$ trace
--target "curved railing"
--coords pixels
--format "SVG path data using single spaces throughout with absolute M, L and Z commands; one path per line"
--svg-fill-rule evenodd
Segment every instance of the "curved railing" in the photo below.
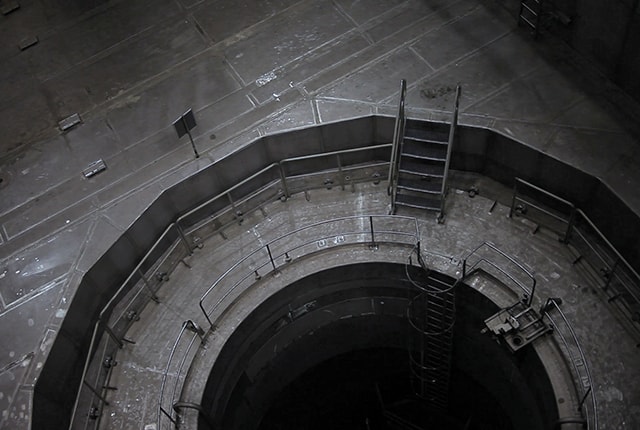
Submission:
M 493 275 L 498 274 L 507 278 L 517 287 L 524 292 L 523 301 L 529 306 L 531 306 L 535 292 L 536 284 L 536 280 L 532 273 L 514 258 L 506 253 L 490 242 L 484 242 L 469 253 L 463 258 L 462 265 L 463 269 L 462 274 L 462 280 L 479 270 L 489 268 L 495 272 L 488 272 Z M 523 277 L 531 283 L 529 287 L 511 271 L 506 269 L 500 264 L 493 261 L 496 256 L 503 258 L 504 260 L 518 269 Z
M 416 219 L 411 217 L 388 215 L 369 215 L 365 216 L 349 216 L 316 223 L 297 229 L 282 235 L 249 253 L 224 272 L 207 290 L 200 299 L 199 306 L 210 326 L 214 328 L 211 316 L 232 293 L 242 284 L 251 284 L 267 274 L 276 272 L 294 259 L 335 245 L 341 245 L 357 243 L 367 243 L 373 247 L 385 242 L 400 243 L 396 238 L 410 238 L 413 242 L 405 242 L 415 247 L 419 240 L 418 224 Z M 205 304 L 211 295 L 222 284 L 229 281 L 235 275 L 239 277 L 216 302 L 212 307 Z M 412 232 L 394 230 L 402 227 L 402 221 L 410 221 Z M 381 229 L 380 224 L 390 226 Z M 312 233 L 319 230 L 318 234 Z
M 70 423 L 70 428 L 99 428 L 101 405 L 110 405 L 104 394 L 109 387 L 108 381 L 116 352 L 126 343 L 136 343 L 124 337 L 131 324 L 139 318 L 138 312 L 148 300 L 159 301 L 155 293 L 179 263 L 187 264 L 184 258 L 200 246 L 202 238 L 217 233 L 221 234 L 231 224 L 241 222 L 245 213 L 262 209 L 264 205 L 279 199 L 286 199 L 295 193 L 320 188 L 329 188 L 335 184 L 345 189 L 347 185 L 369 181 L 379 183 L 382 171 L 387 168 L 391 143 L 284 159 L 269 165 L 178 217 L 169 224 L 100 312 L 94 327 L 88 354 L 84 364 Z
M 164 370 L 160 388 L 159 401 L 159 405 L 157 415 L 158 430 L 162 430 L 163 416 L 167 417 L 172 424 L 177 427 L 179 418 L 178 416 L 179 412 L 174 400 L 178 391 L 185 364 L 187 364 L 187 359 L 193 352 L 192 347 L 199 344 L 195 341 L 199 337 L 204 342 L 204 332 L 189 319 L 183 323 L 180 331 L 171 349 L 167 363 Z M 180 346 L 186 341 L 188 341 L 186 348 L 180 359 L 177 367 L 174 371 L 173 382 L 171 392 L 169 406 L 165 405 L 164 398 L 165 391 L 172 368 L 173 360 Z M 184 336 L 190 334 L 189 338 Z
M 221 314 L 224 304 L 231 305 L 233 293 L 239 294 L 257 281 L 270 274 L 275 273 L 305 256 L 342 246 L 364 245 L 374 248 L 390 243 L 414 248 L 419 247 L 419 226 L 416 218 L 392 215 L 356 215 L 317 222 L 285 233 L 258 247 L 237 261 L 219 277 L 207 290 L 199 300 L 199 306 L 212 329 L 216 326 L 211 317 L 214 313 Z M 186 376 L 185 365 L 188 356 L 193 356 L 197 337 L 194 333 L 189 337 L 185 322 L 172 347 L 162 380 L 158 409 L 158 430 L 165 428 L 168 420 L 176 426 L 179 422 L 180 393 L 178 387 Z M 212 304 L 207 301 L 215 291 L 221 293 Z M 164 392 L 171 385 L 171 394 Z M 171 376 L 174 384 L 168 384 Z
M 571 368 L 575 378 L 580 402 L 576 411 L 577 414 L 581 414 L 585 418 L 579 417 L 574 422 L 580 423 L 583 418 L 588 430 L 598 430 L 598 421 L 597 400 L 592 390 L 593 382 L 586 357 L 574 330 L 570 323 L 558 304 L 559 299 L 550 298 L 542 308 L 543 317 L 547 317 L 553 328 L 553 332 L 560 340 L 565 353 L 565 357 L 569 359 Z M 556 321 L 550 312 L 553 311 L 560 316 L 560 320 Z M 572 419 L 576 417 L 560 417 Z M 590 402 L 587 401 L 590 396 Z
M 532 220 L 538 224 L 558 233 L 560 240 L 571 248 L 575 255 L 573 263 L 586 262 L 590 268 L 589 274 L 607 296 L 608 302 L 616 305 L 624 318 L 623 322 L 635 338 L 636 342 L 640 341 L 640 275 L 585 213 L 573 203 L 544 189 L 516 177 L 509 216 L 518 215 Z

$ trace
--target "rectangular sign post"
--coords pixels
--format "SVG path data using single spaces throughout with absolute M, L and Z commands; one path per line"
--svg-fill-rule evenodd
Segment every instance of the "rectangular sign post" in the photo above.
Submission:
M 198 153 L 190 131 L 192 129 L 196 126 L 196 122 L 192 109 L 189 109 L 176 120 L 175 120 L 173 124 L 177 133 L 179 139 L 186 134 L 188 135 L 196 158 L 200 158 Z

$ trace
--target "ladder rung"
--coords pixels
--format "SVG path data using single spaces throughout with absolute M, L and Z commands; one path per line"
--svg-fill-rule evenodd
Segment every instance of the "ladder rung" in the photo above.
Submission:
M 531 7 L 526 4 L 523 3 L 523 7 L 528 10 L 531 14 L 537 17 L 539 14 L 538 12 L 534 11 Z
M 522 15 L 520 15 L 520 17 L 524 22 L 535 30 L 538 27 L 535 24 L 530 21 L 525 17 Z

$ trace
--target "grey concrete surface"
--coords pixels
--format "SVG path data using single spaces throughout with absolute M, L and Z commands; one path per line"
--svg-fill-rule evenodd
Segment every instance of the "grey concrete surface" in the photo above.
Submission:
M 0 339 L 0 427 L 16 429 L 29 428 L 32 388 L 82 275 L 163 190 L 263 134 L 373 113 L 394 115 L 400 78 L 407 78 L 409 115 L 426 119 L 446 119 L 456 83 L 463 86 L 461 123 L 493 128 L 593 174 L 609 185 L 635 212 L 640 213 L 640 149 L 637 141 L 638 107 L 575 53 L 549 35 L 536 42 L 516 26 L 515 18 L 490 0 L 399 0 L 391 2 L 374 0 L 294 0 L 226 2 L 222 0 L 22 1 L 20 9 L 0 18 L 0 132 Z M 186 138 L 178 140 L 170 123 L 191 106 L 199 123 L 193 134 L 202 157 L 196 161 Z M 106 161 L 107 170 L 88 180 L 82 176 L 82 169 L 100 157 Z M 62 134 L 56 123 L 74 113 L 80 114 L 84 123 Z M 21 40 L 37 35 L 39 43 L 23 51 L 17 48 Z
M 586 355 L 596 395 L 600 429 L 635 428 L 640 422 L 640 394 L 635 383 L 640 376 L 640 359 L 634 342 L 578 267 L 572 264 L 573 258 L 567 247 L 559 242 L 555 234 L 543 229 L 533 235 L 533 225 L 523 218 L 508 219 L 509 207 L 499 203 L 491 211 L 498 186 L 484 179 L 477 182 L 482 192 L 493 196 L 470 198 L 466 192 L 455 190 L 447 201 L 448 215 L 444 225 L 434 222 L 434 217 L 417 210 L 406 210 L 399 215 L 418 216 L 421 244 L 427 265 L 453 277 L 460 277 L 462 258 L 484 241 L 490 241 L 523 263 L 536 277 L 539 282 L 533 306 L 539 308 L 548 297 L 560 297 L 563 302 L 561 308 L 571 323 Z M 198 306 L 198 300 L 218 277 L 245 255 L 281 235 L 304 226 L 336 217 L 355 215 L 387 215 L 388 201 L 384 185 L 361 184 L 354 191 L 338 189 L 311 191 L 309 200 L 299 193 L 285 203 L 275 202 L 265 207 L 265 211 L 248 214 L 242 225 L 234 225 L 225 231 L 226 240 L 219 235 L 212 236 L 189 260 L 190 267 L 179 266 L 159 292 L 162 304 L 149 303 L 126 336 L 137 343 L 124 348 L 118 356 L 120 364 L 113 369 L 110 384 L 119 388 L 109 394 L 110 405 L 104 408 L 100 423 L 102 429 L 155 428 L 170 428 L 170 422 L 165 416 L 157 423 L 162 376 L 183 322 L 189 318 L 205 329 L 209 326 Z M 236 275 L 213 291 L 209 304 L 225 299 L 210 315 L 215 324 L 224 325 L 209 336 L 205 345 L 187 350 L 188 334 L 180 344 L 171 365 L 163 397 L 165 408 L 171 404 L 170 396 L 199 405 L 209 369 L 226 336 L 242 319 L 238 314 L 248 315 L 248 310 L 238 309 L 237 298 L 253 307 L 280 289 L 305 276 L 346 262 L 377 261 L 407 262 L 412 248 L 383 244 L 375 251 L 348 236 L 340 245 L 328 244 L 321 254 L 283 265 L 278 276 L 265 275 L 255 286 L 252 279 L 228 295 L 228 289 L 240 276 L 251 272 L 260 259 L 250 260 L 240 266 Z M 521 290 L 504 290 L 485 277 L 477 276 L 468 280 L 469 286 L 480 291 L 502 306 L 507 307 L 519 299 Z M 302 241 L 333 234 L 333 227 L 326 225 L 303 234 L 298 240 Z M 179 372 L 178 364 L 185 354 L 195 357 L 186 383 L 186 368 Z M 187 429 L 193 427 L 195 414 L 184 410 Z M 404 227 L 387 225 L 387 229 L 405 232 Z M 562 345 L 560 338 L 553 334 L 552 339 Z M 385 229 L 383 219 L 376 228 Z M 224 314 L 224 323 L 216 320 Z M 536 342 L 548 342 L 549 336 Z M 174 393 L 176 381 L 179 392 Z

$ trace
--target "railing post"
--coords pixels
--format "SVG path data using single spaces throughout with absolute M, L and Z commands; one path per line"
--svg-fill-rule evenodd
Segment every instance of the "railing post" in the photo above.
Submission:
M 238 211 L 235 205 L 235 203 L 229 192 L 226 193 L 226 194 L 230 203 L 230 205 L 232 208 L 234 216 L 234 218 L 239 219 L 238 223 L 240 224 L 242 221 L 242 213 Z
M 282 162 L 279 162 L 278 164 L 280 176 L 281 181 L 284 194 L 284 196 L 286 199 L 290 198 L 290 194 L 288 188 L 285 171 L 284 172 L 284 167 Z
M 572 206 L 571 211 L 571 212 L 567 226 L 567 231 L 566 229 L 565 235 L 562 241 L 562 243 L 567 244 L 571 241 L 570 240 L 574 225 L 576 216 L 576 210 L 575 206 Z
M 533 282 L 531 291 L 530 296 L 528 299 L 527 307 L 528 306 L 530 307 L 533 301 L 534 295 L 535 295 L 536 285 L 537 283 L 535 278 L 533 278 Z
M 105 331 L 118 345 L 120 349 L 122 349 L 124 345 L 122 341 L 118 338 L 111 328 L 105 323 L 103 323 L 103 326 Z
M 144 285 L 151 294 L 151 299 L 157 303 L 160 303 L 160 300 L 152 289 L 150 284 L 148 280 L 142 271 L 141 268 L 138 268 L 138 273 L 142 280 Z
M 107 406 L 111 405 L 110 404 L 99 392 L 84 379 L 83 380 L 83 384 L 87 387 L 88 387 L 91 392 L 97 397 Z
M 266 248 L 271 264 L 274 271 L 275 273 L 277 270 L 277 268 L 271 252 L 270 245 L 268 244 L 267 243 Z
M 373 248 L 377 248 L 377 245 L 375 239 L 375 235 L 373 221 L 373 217 L 371 216 L 369 216 L 370 229 L 371 239 L 371 247 Z
M 178 422 L 161 406 L 160 407 L 160 411 L 166 416 L 167 416 L 172 423 L 177 426 Z
M 341 159 L 340 154 L 336 154 L 337 164 L 338 170 L 338 172 L 340 179 L 341 188 L 344 192 L 345 188 L 345 182 L 342 167 Z
M 589 387 L 585 393 L 579 404 L 578 409 L 579 412 L 582 412 L 582 409 L 586 400 L 588 396 L 592 390 L 592 386 L 589 386 Z
M 199 306 L 205 317 L 210 326 L 210 329 L 213 329 L 214 325 L 209 316 L 204 308 L 202 301 L 202 298 L 199 302 Z
M 175 224 L 180 237 L 182 241 L 186 248 L 189 255 L 193 255 L 193 249 L 190 245 L 188 240 L 182 228 L 178 222 L 175 223 Z
M 614 275 L 614 273 L 618 266 L 621 258 L 617 258 L 614 263 L 609 269 L 609 272 L 610 273 L 606 274 L 606 282 L 604 286 L 603 287 L 604 291 L 608 289 L 611 283 L 611 281 Z
M 518 178 L 515 178 L 515 180 L 513 190 L 512 200 L 510 210 L 508 216 L 510 218 L 512 218 L 515 210 L 515 206 L 517 195 L 517 190 Z

